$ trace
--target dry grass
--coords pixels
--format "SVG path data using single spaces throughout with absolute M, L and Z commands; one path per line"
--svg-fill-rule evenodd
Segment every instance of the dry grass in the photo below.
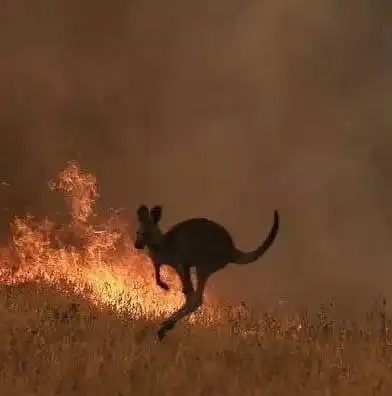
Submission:
M 368 319 L 366 326 L 334 323 L 321 315 L 313 326 L 305 316 L 289 325 L 283 320 L 267 316 L 257 319 L 247 311 L 227 312 L 224 323 L 207 329 L 196 325 L 180 324 L 161 345 L 155 341 L 156 325 L 105 309 L 97 310 L 94 306 L 72 294 L 55 290 L 49 286 L 31 283 L 23 285 L 1 287 L 0 308 L 1 313 L 0 344 L 0 394 L 5 395 L 149 395 L 208 395 L 390 395 L 392 391 L 392 352 L 388 347 L 385 332 L 381 331 L 384 320 L 380 314 Z

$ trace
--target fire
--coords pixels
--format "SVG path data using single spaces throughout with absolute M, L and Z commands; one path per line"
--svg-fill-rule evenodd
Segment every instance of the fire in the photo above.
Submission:
M 81 172 L 79 165 L 72 160 L 64 170 L 59 173 L 57 180 L 51 181 L 49 183 L 49 187 L 52 191 L 56 190 L 64 193 L 72 215 L 72 218 L 76 221 L 86 222 L 93 213 L 93 207 L 96 199 L 99 195 L 97 189 L 97 181 L 94 175 L 85 172 Z
M 150 319 L 171 313 L 177 309 L 183 302 L 180 282 L 176 274 L 169 269 L 163 268 L 163 278 L 171 287 L 170 291 L 166 292 L 157 287 L 154 280 L 153 267 L 146 256 L 134 250 L 126 225 L 116 213 L 103 224 L 95 222 L 94 205 L 98 196 L 97 181 L 94 175 L 82 170 L 76 162 L 70 162 L 66 168 L 60 172 L 56 180 L 49 182 L 50 190 L 63 193 L 70 210 L 71 218 L 70 224 L 56 226 L 55 222 L 47 218 L 40 221 L 31 216 L 23 218 L 15 217 L 11 225 L 11 242 L 9 248 L 3 248 L 0 253 L 0 282 L 14 284 L 32 281 L 44 281 L 56 286 L 67 288 L 89 300 L 99 307 L 111 307 L 119 311 L 130 313 L 134 317 L 142 317 Z M 194 322 L 196 318 L 206 324 L 215 320 L 217 311 L 214 307 L 214 302 L 210 296 L 206 296 L 207 301 L 203 311 L 204 315 L 194 315 L 189 319 Z

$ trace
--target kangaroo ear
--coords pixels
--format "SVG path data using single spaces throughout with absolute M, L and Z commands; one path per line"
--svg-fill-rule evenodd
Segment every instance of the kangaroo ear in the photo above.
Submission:
M 151 209 L 150 214 L 151 216 L 155 224 L 156 224 L 161 220 L 162 214 L 162 207 L 160 206 L 155 206 Z
M 149 209 L 144 205 L 140 205 L 137 211 L 137 216 L 139 220 L 139 221 L 143 221 L 147 219 L 149 215 Z

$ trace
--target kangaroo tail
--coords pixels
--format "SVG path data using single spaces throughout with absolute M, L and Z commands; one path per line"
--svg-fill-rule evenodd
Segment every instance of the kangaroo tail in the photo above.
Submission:
M 235 258 L 234 263 L 242 265 L 243 264 L 248 264 L 255 261 L 263 255 L 267 251 L 274 241 L 277 235 L 279 228 L 279 214 L 275 209 L 274 214 L 274 220 L 273 225 L 266 238 L 262 244 L 254 250 L 250 252 L 243 252 L 237 249 L 236 250 Z

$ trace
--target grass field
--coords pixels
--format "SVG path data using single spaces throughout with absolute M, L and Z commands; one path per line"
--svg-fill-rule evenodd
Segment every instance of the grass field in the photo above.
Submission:
M 177 326 L 161 344 L 157 342 L 155 333 L 160 319 L 174 310 L 181 302 L 181 285 L 172 280 L 170 293 L 164 293 L 155 285 L 152 266 L 134 252 L 130 246 L 124 250 L 116 243 L 127 234 L 110 221 L 99 227 L 88 223 L 96 190 L 93 175 L 84 174 L 73 163 L 60 174 L 58 186 L 65 191 L 74 221 L 71 225 L 72 233 L 82 233 L 82 249 L 51 246 L 51 235 L 60 235 L 48 220 L 15 219 L 11 227 L 10 246 L 0 249 L 0 395 L 46 396 L 65 395 L 123 396 L 128 395 L 224 395 L 329 396 L 392 395 L 392 334 L 383 301 L 360 322 L 332 321 L 330 306 L 311 316 L 307 311 L 289 315 L 279 310 L 261 314 L 243 306 L 229 309 L 207 296 L 203 310 Z
M 228 310 L 221 324 L 207 328 L 200 325 L 180 324 L 160 345 L 155 338 L 156 323 L 133 319 L 108 308 L 97 310 L 91 303 L 48 285 L 29 283 L 22 285 L 0 287 L 0 310 L 2 319 L 0 326 L 0 395 L 171 395 L 357 395 L 392 395 L 392 352 L 389 348 L 383 327 L 384 319 L 380 313 L 374 315 L 361 327 L 333 322 L 321 314 L 312 326 L 305 317 L 289 324 L 285 321 L 269 315 L 257 319 L 244 309 L 232 314 Z

